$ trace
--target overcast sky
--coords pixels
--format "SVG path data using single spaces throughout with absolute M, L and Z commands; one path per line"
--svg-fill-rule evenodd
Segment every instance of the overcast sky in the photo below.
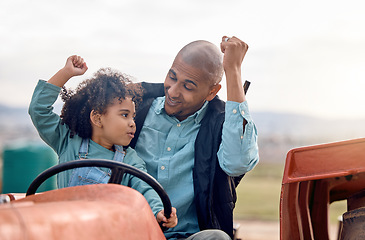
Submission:
M 53 1 L 45 0 L 20 1 L 14 0 L 0 0 L 0 104 L 24 107 L 28 105 L 34 88 L 39 78 L 47 80 L 63 66 L 68 56 L 75 54 L 82 55 L 90 68 L 85 75 L 71 80 L 66 86 L 73 87 L 82 80 L 90 76 L 101 67 L 112 67 L 133 76 L 139 81 L 163 82 L 167 72 L 178 50 L 189 42 L 200 39 L 211 41 L 218 46 L 223 35 L 239 37 L 249 45 L 249 50 L 243 62 L 243 80 L 247 79 L 252 82 L 247 98 L 251 111 L 268 111 L 298 113 L 327 118 L 365 118 L 365 2 L 361 0 L 309 0 L 305 1 L 285 0 L 258 0 L 252 1 L 218 0 L 127 0 L 72 0 Z M 218 94 L 225 99 L 225 88 Z

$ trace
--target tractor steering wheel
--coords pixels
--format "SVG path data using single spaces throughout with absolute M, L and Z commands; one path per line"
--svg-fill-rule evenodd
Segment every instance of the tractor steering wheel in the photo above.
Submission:
M 101 159 L 86 159 L 82 160 L 76 160 L 63 163 L 59 164 L 48 169 L 43 172 L 39 175 L 34 180 L 30 185 L 27 191 L 26 196 L 35 194 L 38 188 L 44 181 L 58 173 L 68 170 L 83 167 L 102 167 L 111 169 L 112 173 L 108 183 L 121 184 L 123 177 L 124 173 L 127 173 L 137 177 L 144 181 L 152 187 L 157 193 L 161 199 L 164 206 L 164 214 L 166 218 L 169 218 L 171 213 L 171 203 L 169 198 L 166 192 L 160 184 L 152 177 L 147 173 L 127 164 L 111 160 Z

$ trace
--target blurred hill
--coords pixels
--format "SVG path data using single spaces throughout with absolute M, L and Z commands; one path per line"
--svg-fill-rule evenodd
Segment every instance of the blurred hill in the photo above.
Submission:
M 330 120 L 312 117 L 304 115 L 270 112 L 251 112 L 253 118 L 258 130 L 259 140 L 260 156 L 261 162 L 273 162 L 284 163 L 287 152 L 293 148 L 303 146 L 344 140 L 356 138 L 365 137 L 365 119 L 343 120 L 344 119 Z M 15 141 L 41 141 L 33 125 L 27 112 L 27 108 L 16 108 L 0 105 L 0 149 L 5 144 Z M 59 113 L 61 106 L 56 104 L 55 111 Z
M 29 116 L 27 108 L 18 108 L 8 107 L 0 104 L 0 149 L 2 149 L 4 145 L 10 143 L 14 141 L 41 141 L 34 127 L 33 126 Z
M 258 129 L 260 158 L 263 162 L 285 162 L 286 154 L 290 149 L 298 147 L 352 139 L 365 137 L 365 119 L 341 119 L 331 120 L 295 114 L 267 112 L 252 112 L 252 117 Z

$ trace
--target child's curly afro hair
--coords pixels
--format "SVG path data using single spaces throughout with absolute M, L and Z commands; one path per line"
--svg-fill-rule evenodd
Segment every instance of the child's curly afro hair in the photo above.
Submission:
M 92 78 L 84 81 L 79 84 L 75 91 L 69 89 L 63 88 L 60 94 L 64 104 L 61 113 L 62 124 L 67 124 L 71 132 L 70 137 L 72 137 L 76 134 L 83 138 L 91 138 L 92 133 L 92 129 L 90 121 L 90 114 L 92 110 L 103 115 L 106 111 L 107 107 L 113 103 L 115 99 L 122 101 L 127 97 L 131 97 L 137 106 L 141 98 L 142 92 L 139 84 L 132 83 L 128 76 L 117 71 L 106 68 L 102 68 L 96 72 Z

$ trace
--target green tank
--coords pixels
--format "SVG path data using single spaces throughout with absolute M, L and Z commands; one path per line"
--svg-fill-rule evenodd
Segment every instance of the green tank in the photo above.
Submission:
M 55 152 L 50 147 L 40 143 L 23 143 L 21 144 L 13 144 L 10 146 L 4 146 L 3 150 L 2 183 L 2 193 L 25 193 L 33 180 L 42 172 L 52 166 L 56 165 L 58 162 L 58 158 Z M 43 183 L 37 191 L 40 192 L 56 189 L 57 188 L 56 181 L 56 177 L 54 176 Z

